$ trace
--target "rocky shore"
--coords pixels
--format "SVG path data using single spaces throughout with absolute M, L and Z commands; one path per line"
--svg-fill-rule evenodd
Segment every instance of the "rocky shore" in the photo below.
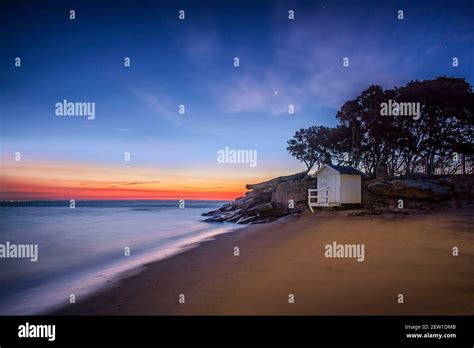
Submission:
M 367 209 L 382 209 L 384 208 L 400 210 L 400 206 L 406 210 L 421 212 L 460 208 L 466 206 L 474 204 L 474 175 L 470 174 L 468 175 L 450 175 L 434 177 L 398 179 L 383 181 L 374 179 L 370 180 L 364 180 L 362 186 L 362 206 Z
M 273 222 L 280 219 L 298 215 L 306 208 L 307 194 L 307 190 L 312 187 L 313 179 L 305 173 L 301 172 L 293 175 L 279 177 L 261 183 L 246 185 L 247 191 L 245 196 L 237 198 L 235 201 L 224 205 L 217 210 L 208 212 L 202 215 L 208 217 L 204 222 L 233 222 L 239 224 L 255 224 Z
M 474 192 L 474 175 L 460 175 L 442 176 L 434 178 L 418 178 L 387 180 L 362 180 L 362 197 L 361 212 L 365 215 L 378 215 L 384 212 L 394 212 L 407 214 L 428 212 L 447 209 L 453 209 L 473 204 Z M 301 173 L 279 177 L 261 183 L 246 185 L 247 190 L 246 194 L 214 211 L 213 210 L 202 215 L 206 217 L 205 222 L 231 222 L 239 224 L 256 224 L 273 222 L 298 216 L 307 209 L 307 191 L 314 186 L 313 178 L 302 171 Z

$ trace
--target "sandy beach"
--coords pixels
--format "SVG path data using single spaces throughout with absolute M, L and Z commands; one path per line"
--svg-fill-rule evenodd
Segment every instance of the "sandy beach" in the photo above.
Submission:
M 473 208 L 423 215 L 404 215 L 349 217 L 340 212 L 305 213 L 300 217 L 286 222 L 252 226 L 219 236 L 214 240 L 203 243 L 197 247 L 167 259 L 147 265 L 142 271 L 124 278 L 114 285 L 90 297 L 69 305 L 53 314 L 80 315 L 169 315 L 180 314 L 203 315 L 399 315 L 455 315 L 474 314 L 474 251 Z M 365 244 L 365 257 L 362 263 L 353 258 L 325 258 L 324 245 L 334 243 Z M 453 256 L 452 247 L 459 247 L 459 256 Z M 185 303 L 178 303 L 180 293 L 185 295 Z M 403 294 L 405 303 L 398 303 L 398 294 Z M 239 247 L 240 256 L 234 256 L 234 247 Z M 294 303 L 289 303 L 289 294 L 294 294 Z

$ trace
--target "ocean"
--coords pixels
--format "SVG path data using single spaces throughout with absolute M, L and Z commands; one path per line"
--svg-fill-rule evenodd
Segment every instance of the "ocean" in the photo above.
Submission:
M 74 209 L 69 208 L 69 201 L 0 202 L 0 245 L 21 244 L 37 245 L 38 250 L 37 261 L 32 263 L 31 258 L 0 258 L 0 315 L 40 314 L 68 303 L 74 294 L 76 302 L 100 288 L 115 281 L 125 272 L 139 269 L 144 264 L 162 259 L 185 250 L 206 239 L 242 227 L 231 223 L 220 224 L 203 222 L 202 213 L 217 208 L 226 202 L 218 201 L 185 201 L 185 208 L 180 208 L 177 200 L 170 201 L 147 200 L 135 201 L 126 200 L 122 201 L 77 201 Z

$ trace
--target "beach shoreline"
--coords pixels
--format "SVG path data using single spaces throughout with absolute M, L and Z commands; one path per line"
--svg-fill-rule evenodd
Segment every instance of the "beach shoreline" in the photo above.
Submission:
M 333 212 L 305 213 L 300 217 L 277 223 L 254 225 L 216 236 L 212 240 L 200 242 L 196 247 L 144 266 L 91 296 L 47 313 L 57 315 L 335 315 L 473 315 L 474 309 L 474 271 L 469 267 L 474 257 L 473 208 L 422 215 L 398 216 L 394 215 L 354 217 Z M 344 243 L 360 243 L 365 245 L 365 258 L 362 263 L 353 258 L 327 258 L 324 254 L 324 246 L 333 242 Z M 459 247 L 459 256 L 453 256 L 452 247 Z M 398 303 L 398 294 L 403 294 L 404 302 Z M 293 295 L 294 303 L 289 301 L 289 295 Z
M 2 235 L 4 241 L 13 241 L 15 246 L 34 248 L 38 251 L 28 259 L 10 257 L 4 254 L 2 260 L 6 267 L 0 276 L 0 283 L 6 285 L 1 289 L 0 306 L 0 313 L 4 315 L 31 315 L 45 313 L 64 305 L 75 298 L 82 299 L 121 278 L 128 271 L 134 272 L 136 268 L 180 252 L 218 234 L 227 232 L 244 226 L 232 224 L 210 224 L 203 221 L 202 212 L 216 208 L 225 202 L 209 201 L 188 201 L 185 209 L 179 209 L 176 201 L 77 201 L 75 210 L 66 207 L 63 201 L 35 201 L 20 203 L 4 203 L 0 209 L 0 230 L 5 231 Z M 31 227 L 24 230 L 24 223 Z M 7 245 L 0 245 L 4 250 Z

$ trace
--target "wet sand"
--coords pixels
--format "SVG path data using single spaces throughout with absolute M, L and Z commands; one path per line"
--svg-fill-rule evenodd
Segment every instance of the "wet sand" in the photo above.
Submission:
M 146 266 L 143 271 L 125 278 L 112 287 L 74 304 L 70 304 L 53 314 L 80 315 L 166 315 L 170 314 L 225 315 L 283 315 L 287 314 L 334 315 L 453 315 L 474 314 L 474 208 L 426 215 L 347 217 L 343 213 L 325 212 L 313 214 L 307 213 L 300 217 L 283 223 L 251 226 L 223 235 L 176 256 Z M 334 243 L 365 244 L 365 261 L 359 262 L 354 258 L 325 258 L 325 245 Z M 453 247 L 459 247 L 459 256 L 453 256 Z M 398 303 L 398 294 L 403 294 L 404 303 Z M 240 255 L 234 256 L 234 247 L 239 247 Z M 179 303 L 180 294 L 185 295 L 185 303 Z M 294 294 L 294 303 L 289 303 L 289 294 Z

